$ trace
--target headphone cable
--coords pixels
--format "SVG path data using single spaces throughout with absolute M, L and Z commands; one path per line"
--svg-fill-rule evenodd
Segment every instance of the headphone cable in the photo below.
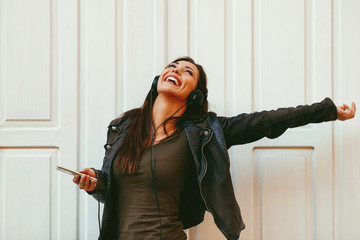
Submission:
M 162 225 L 160 209 L 157 192 L 156 177 L 156 170 L 154 152 L 154 143 L 156 131 L 165 123 L 169 120 L 184 107 L 192 103 L 194 101 L 190 101 L 192 102 L 187 103 L 174 112 L 171 116 L 166 119 L 155 129 L 152 126 L 151 150 L 151 156 L 150 165 L 152 176 L 152 177 L 154 192 L 155 197 L 158 210 L 158 214 L 160 227 L 160 240 L 162 240 Z M 153 98 L 152 100 L 153 95 L 151 91 L 150 101 L 151 109 L 150 113 L 150 117 L 151 125 L 153 126 L 152 110 L 153 108 Z

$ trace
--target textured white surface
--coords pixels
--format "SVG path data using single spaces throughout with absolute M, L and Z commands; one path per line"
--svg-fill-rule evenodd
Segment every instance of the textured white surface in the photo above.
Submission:
M 114 1 L 32 0 L 0 0 L 0 239 L 37 239 L 98 239 L 97 202 L 86 194 L 77 190 L 67 175 L 53 171 L 58 163 L 73 170 L 88 167 L 101 168 L 108 122 L 127 110 L 141 105 L 155 75 L 159 73 L 168 62 L 179 56 L 189 55 L 203 65 L 208 76 L 209 98 L 211 109 L 221 115 L 231 116 L 243 112 L 250 112 L 316 102 L 329 95 L 338 104 L 354 101 L 360 104 L 360 2 L 356 0 L 347 1 L 281 0 L 264 1 L 260 0 L 120 0 Z M 360 239 L 360 192 L 359 188 L 360 122 L 358 117 L 351 121 L 311 125 L 289 131 L 276 140 L 264 140 L 230 149 L 234 187 L 242 212 L 246 227 L 241 236 L 243 240 L 304 239 L 337 240 Z M 225 239 L 214 223 L 211 215 L 206 215 L 204 223 L 188 231 L 189 240 L 212 240 Z M 14 228 L 26 205 L 18 200 L 24 193 L 29 205 L 28 213 L 23 220 L 28 223 L 26 227 Z M 30 185 L 21 192 L 23 181 Z M 28 235 L 31 227 L 39 230 Z M 22 175 L 16 178 L 17 168 Z

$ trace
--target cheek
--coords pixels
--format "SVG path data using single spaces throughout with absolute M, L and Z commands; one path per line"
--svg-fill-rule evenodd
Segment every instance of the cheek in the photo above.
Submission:
M 162 71 L 159 78 L 159 81 L 161 81 L 166 73 L 165 71 Z
M 164 72 L 161 72 L 161 73 L 158 80 L 157 88 L 159 89 L 160 84 L 161 86 L 160 82 L 162 82 L 163 78 L 166 73 L 167 72 L 162 71 Z
M 192 83 L 192 90 L 195 90 L 196 89 L 198 84 L 197 85 L 197 81 L 193 80 Z

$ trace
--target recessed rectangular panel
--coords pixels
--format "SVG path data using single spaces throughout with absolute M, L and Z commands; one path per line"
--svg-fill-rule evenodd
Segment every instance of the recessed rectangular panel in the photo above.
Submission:
M 190 53 L 188 52 L 189 40 L 189 29 L 188 25 L 189 19 L 189 15 L 188 0 L 170 0 L 166 3 L 168 4 L 167 19 L 167 32 L 168 42 L 167 40 L 168 61 L 171 61 L 181 56 L 186 56 Z
M 123 17 L 124 31 L 123 52 L 124 56 L 123 61 L 123 84 L 124 86 L 122 95 L 124 99 L 124 109 L 127 110 L 142 105 L 147 93 L 150 89 L 153 78 L 153 55 L 151 50 L 154 46 L 153 39 L 153 13 L 148 9 L 152 9 L 152 1 L 144 0 L 137 1 L 129 0 L 124 0 L 124 13 Z
M 55 210 L 52 209 L 53 205 L 52 183 L 54 179 L 53 173 L 56 165 L 56 149 L 0 149 L 0 168 L 1 172 L 0 179 L 0 235 L 0 240 L 11 239 L 50 239 Z
M 313 192 L 314 186 L 314 169 L 312 154 L 313 149 L 286 149 L 279 148 L 275 149 L 254 149 L 254 160 L 254 202 L 253 206 L 254 218 L 254 239 L 269 240 L 275 239 L 282 240 L 292 239 L 293 240 L 308 240 L 313 239 L 314 223 L 314 207 L 315 197 Z
M 216 112 L 220 115 L 223 115 L 225 111 L 225 72 L 225 25 L 225 1 L 219 0 L 198 0 L 190 2 L 191 13 L 189 25 L 191 29 L 190 34 L 190 55 L 195 58 L 196 61 L 203 66 L 208 78 L 209 102 L 218 104 L 211 104 L 212 110 Z
M 305 91 L 306 87 L 305 51 L 307 47 L 305 43 L 306 38 L 305 19 L 305 1 L 292 1 L 284 0 L 266 1 L 258 0 L 255 6 L 255 33 L 254 31 L 255 43 L 254 55 L 255 63 L 254 67 L 255 83 L 255 88 L 254 97 L 256 106 L 261 109 L 270 109 L 279 107 L 303 104 L 306 102 L 306 95 Z
M 5 96 L 2 108 L 5 114 L 5 121 L 22 120 L 50 120 L 51 92 L 51 26 L 51 1 L 47 0 L 36 0 L 32 1 L 22 0 L 2 0 L 2 8 L 6 15 L 1 20 L 3 21 L 1 31 L 1 39 L 5 52 L 0 56 L 4 59 L 0 62 L 5 65 L 1 66 L 2 71 L 6 71 L 2 75 L 1 84 L 5 91 Z

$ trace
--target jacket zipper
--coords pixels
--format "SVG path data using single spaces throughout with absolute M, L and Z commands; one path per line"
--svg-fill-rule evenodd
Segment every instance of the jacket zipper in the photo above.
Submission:
M 201 149 L 202 153 L 202 155 L 204 158 L 206 163 L 205 168 L 205 170 L 199 182 L 200 194 L 205 204 L 206 208 L 210 210 L 208 206 L 202 193 L 201 185 L 203 178 L 205 175 L 207 171 L 207 161 L 205 157 L 203 149 L 205 146 L 210 140 L 213 134 L 212 132 L 211 132 L 209 137 L 202 147 Z
M 203 149 L 204 149 L 205 145 L 207 145 L 207 144 L 211 139 L 213 135 L 213 133 L 211 130 L 209 138 L 207 140 L 204 144 L 201 149 L 202 153 L 202 157 L 203 156 L 206 163 L 205 168 L 205 170 L 200 180 L 199 184 L 200 194 L 204 202 L 207 209 L 212 213 L 212 211 L 207 204 L 207 203 L 203 195 L 201 185 L 203 178 L 205 175 L 207 171 L 207 161 L 205 157 Z M 231 239 L 229 237 L 221 227 L 219 226 L 220 229 L 227 238 L 227 239 Z M 214 217 L 215 219 L 215 216 Z

